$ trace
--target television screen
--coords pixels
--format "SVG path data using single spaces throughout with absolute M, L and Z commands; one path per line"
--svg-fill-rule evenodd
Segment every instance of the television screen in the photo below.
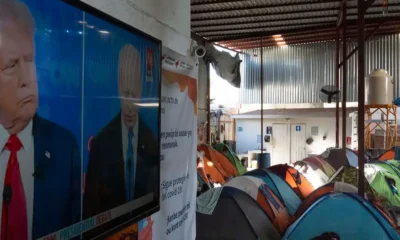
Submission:
M 1 238 L 24 239 L 103 239 L 106 233 L 116 228 L 126 226 L 159 210 L 159 189 L 160 159 L 159 140 L 160 118 L 160 68 L 161 42 L 141 32 L 78 1 L 67 1 L 78 4 L 73 6 L 60 0 L 0 0 L 0 150 L 0 182 Z

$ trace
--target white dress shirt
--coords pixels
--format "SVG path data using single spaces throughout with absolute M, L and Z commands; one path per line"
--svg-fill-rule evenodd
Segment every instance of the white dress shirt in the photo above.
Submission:
M 23 131 L 17 134 L 22 144 L 22 148 L 17 152 L 17 156 L 19 164 L 22 181 L 24 189 L 27 206 L 28 232 L 28 239 L 32 239 L 32 227 L 33 213 L 34 191 L 34 180 L 33 176 L 34 168 L 34 141 L 32 133 L 32 120 Z M 2 195 L 4 187 L 4 183 L 7 165 L 10 156 L 10 152 L 5 146 L 10 136 L 8 132 L 0 124 L 0 195 L 0 217 L 2 214 Z M 1 225 L 1 217 L 0 218 L 0 227 Z
M 128 128 L 123 120 L 122 115 L 121 118 L 122 133 L 123 153 L 124 163 L 125 169 L 124 168 L 125 178 L 126 180 L 126 169 L 127 165 L 126 163 L 127 159 L 128 141 L 128 132 L 129 134 Z M 132 141 L 134 157 L 134 171 L 135 181 L 136 179 L 137 152 L 138 140 L 138 128 L 139 126 L 138 119 L 133 129 L 134 136 Z

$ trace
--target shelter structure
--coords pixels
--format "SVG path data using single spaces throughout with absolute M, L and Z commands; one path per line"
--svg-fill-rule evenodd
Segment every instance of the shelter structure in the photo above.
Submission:
M 260 239 L 271 240 L 280 240 L 281 236 L 271 221 L 266 213 L 254 199 L 244 192 L 238 189 L 229 187 L 211 189 L 197 198 L 196 217 L 196 239 L 200 240 L 221 239 L 243 239 L 256 240 Z
M 313 185 L 297 170 L 293 167 L 286 164 L 278 164 L 280 165 L 275 165 L 268 168 L 269 170 L 279 176 L 283 179 L 291 186 L 294 191 L 299 197 L 301 199 L 305 199 L 314 189 Z
M 282 234 L 286 231 L 287 227 L 291 224 L 291 218 L 288 213 L 286 208 L 279 198 L 261 179 L 255 177 L 247 176 L 239 176 L 229 181 L 225 186 L 229 187 L 233 187 L 238 189 L 246 193 L 258 202 L 258 203 L 264 210 L 266 212 L 276 228 Z
M 338 239 L 364 239 L 368 240 L 381 239 L 400 239 L 400 236 L 383 215 L 370 203 L 364 199 L 354 194 L 348 193 L 332 193 L 324 195 L 320 198 L 300 217 L 289 228 L 282 239 L 313 239 L 327 233 L 335 233 Z
M 292 217 L 301 203 L 300 199 L 286 181 L 281 178 L 275 174 L 268 170 L 257 169 L 246 173 L 244 176 L 252 176 L 260 179 L 264 181 L 267 186 L 275 193 L 284 204 L 289 214 L 290 214 Z
M 338 148 L 330 148 L 321 154 L 321 157 L 325 160 L 333 167 L 337 170 L 338 170 L 343 166 L 347 166 L 358 167 L 358 157 L 356 153 L 350 149 L 346 148 L 346 154 L 344 158 L 342 154 L 343 150 Z
M 238 173 L 236 169 L 228 159 L 221 153 L 212 148 L 211 146 L 203 144 L 198 146 L 197 149 L 199 152 L 203 152 L 205 157 L 209 159 L 223 176 L 227 179 L 237 176 L 238 176 Z
M 399 33 L 400 18 L 399 3 L 395 1 L 379 0 L 360 0 L 354 1 L 328 0 L 324 1 L 316 0 L 304 0 L 296 1 L 282 0 L 260 1 L 224 0 L 191 0 L 191 28 L 194 36 L 204 39 L 206 43 L 211 43 L 240 52 L 252 49 L 260 49 L 257 60 L 260 64 L 259 82 L 247 87 L 252 88 L 251 95 L 259 91 L 261 109 L 260 134 L 264 135 L 263 117 L 264 119 L 263 109 L 266 90 L 263 84 L 267 82 L 264 76 L 264 69 L 263 48 L 277 46 L 284 47 L 297 44 L 334 41 L 336 46 L 335 57 L 335 64 L 332 64 L 332 70 L 335 74 L 334 86 L 341 89 L 341 106 L 342 116 L 347 115 L 348 88 L 357 88 L 357 113 L 365 113 L 365 71 L 366 67 L 365 42 L 373 36 Z M 365 118 L 364 114 L 359 114 L 357 121 L 357 135 L 358 167 L 360 175 L 364 173 L 364 130 Z M 340 141 L 343 148 L 342 155 L 345 159 L 346 152 L 345 148 L 347 140 L 346 129 L 346 119 L 343 116 L 341 126 L 342 134 L 339 140 L 340 123 L 339 119 L 340 113 L 339 105 L 340 98 L 336 98 L 335 144 L 338 149 Z M 357 65 L 354 61 L 351 65 L 358 66 L 354 72 L 358 83 L 350 85 L 348 82 L 350 65 L 348 62 L 356 52 Z M 359 190 L 360 197 L 364 195 L 364 179 L 360 177 Z M 263 141 L 261 141 L 261 155 L 264 153 Z M 350 48 L 349 40 L 356 47 Z

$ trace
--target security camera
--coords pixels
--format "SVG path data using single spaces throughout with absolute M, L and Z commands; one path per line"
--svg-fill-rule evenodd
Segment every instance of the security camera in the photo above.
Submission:
M 195 56 L 198 56 L 196 57 L 201 58 L 205 56 L 206 54 L 206 48 L 203 46 L 199 46 L 195 48 L 194 52 Z

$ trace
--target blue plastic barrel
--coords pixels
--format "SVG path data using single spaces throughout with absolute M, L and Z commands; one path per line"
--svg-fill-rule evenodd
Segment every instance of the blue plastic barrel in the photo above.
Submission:
M 258 169 L 262 169 L 270 167 L 271 163 L 270 157 L 270 153 L 266 153 L 260 154 L 262 153 L 257 153 L 257 157 Z

